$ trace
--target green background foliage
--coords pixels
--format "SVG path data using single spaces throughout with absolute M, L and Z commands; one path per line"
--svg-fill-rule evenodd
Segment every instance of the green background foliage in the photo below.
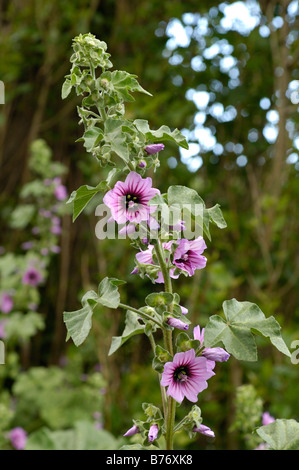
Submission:
M 0 366 L 0 446 L 9 447 L 6 432 L 14 426 L 23 426 L 30 435 L 29 448 L 54 447 L 63 441 L 67 449 L 95 424 L 94 413 L 100 413 L 108 448 L 124 444 L 119 438 L 140 415 L 142 402 L 160 403 L 160 392 L 157 376 L 151 367 L 153 358 L 146 335 L 134 335 L 119 349 L 109 356 L 112 338 L 121 335 L 125 326 L 125 312 L 119 308 L 93 310 L 93 329 L 78 350 L 67 338 L 62 312 L 78 311 L 83 293 L 97 290 L 98 283 L 106 277 L 127 280 L 121 288 L 123 302 L 139 308 L 153 288 L 151 282 L 129 274 L 134 266 L 134 252 L 128 240 L 97 240 L 95 208 L 102 200 L 103 193 L 91 190 L 107 177 L 108 172 L 87 151 L 95 136 L 86 136 L 82 143 L 83 125 L 78 126 L 77 108 L 81 100 L 72 93 L 62 100 L 61 88 L 68 71 L 73 36 L 90 32 L 107 43 L 115 68 L 137 76 L 142 87 L 153 95 L 137 94 L 126 106 L 129 119 L 147 120 L 151 130 L 164 125 L 181 130 L 189 142 L 190 151 L 179 149 L 169 141 L 160 156 L 161 165 L 153 175 L 154 185 L 164 192 L 172 185 L 188 186 L 199 193 L 208 209 L 220 204 L 228 227 L 221 230 L 210 224 L 211 241 L 207 238 L 207 267 L 190 278 L 180 277 L 174 285 L 193 323 L 204 327 L 212 315 L 222 315 L 222 302 L 233 298 L 259 305 L 267 318 L 273 316 L 282 327 L 282 335 L 288 347 L 299 337 L 298 271 L 298 107 L 295 93 L 298 88 L 298 2 L 266 0 L 230 3 L 209 1 L 107 1 L 13 0 L 0 5 L 0 79 L 5 83 L 5 105 L 0 105 L 1 264 L 0 293 L 6 289 L 10 274 L 26 262 L 22 243 L 30 239 L 30 219 L 46 202 L 42 179 L 59 173 L 70 194 L 82 185 L 88 185 L 82 195 L 91 200 L 82 214 L 79 197 L 77 219 L 73 222 L 69 207 L 61 212 L 62 232 L 58 240 L 61 252 L 46 259 L 46 283 L 30 292 L 30 301 L 38 304 L 37 312 L 28 311 L 24 286 L 17 291 L 22 309 L 0 317 L 11 318 L 10 335 L 6 342 L 6 364 Z M 183 431 L 177 435 L 176 446 L 192 449 L 246 449 L 251 441 L 244 436 L 248 431 L 236 402 L 236 392 L 243 384 L 252 384 L 265 409 L 276 418 L 298 420 L 297 387 L 298 368 L 260 336 L 255 335 L 259 353 L 259 362 L 230 360 L 216 367 L 216 374 L 198 400 L 205 424 L 213 429 L 217 438 L 212 440 L 200 435 L 190 441 Z M 241 5 L 248 7 L 249 14 L 232 19 L 231 9 Z M 40 149 L 32 158 L 32 144 L 42 138 L 50 150 Z M 177 413 L 183 417 L 187 408 L 183 402 Z M 91 434 L 86 446 L 93 446 L 97 438 Z M 271 439 L 272 429 L 260 433 Z M 49 159 L 57 166 L 50 174 Z M 277 426 L 288 426 L 282 420 Z

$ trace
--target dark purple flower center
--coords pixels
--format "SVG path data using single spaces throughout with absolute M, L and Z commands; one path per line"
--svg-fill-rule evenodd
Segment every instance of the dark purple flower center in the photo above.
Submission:
M 175 369 L 173 376 L 174 380 L 177 382 L 185 382 L 187 381 L 190 374 L 188 366 L 184 365 L 185 366 L 181 366 Z
M 32 271 L 28 273 L 28 278 L 31 280 L 35 280 L 37 277 L 37 273 L 36 273 Z
M 126 209 L 131 208 L 138 204 L 139 202 L 139 197 L 137 195 L 127 194 L 126 197 Z
M 174 260 L 178 263 L 186 263 L 188 260 L 189 256 L 189 252 L 185 253 L 181 256 L 181 258 Z

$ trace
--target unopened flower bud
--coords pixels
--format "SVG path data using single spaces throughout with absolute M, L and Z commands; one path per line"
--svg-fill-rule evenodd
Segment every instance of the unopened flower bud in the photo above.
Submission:
M 100 85 L 104 88 L 106 88 L 107 87 L 109 82 L 108 81 L 107 79 L 103 78 L 102 80 L 101 78 Z
M 168 317 L 167 322 L 168 325 L 175 328 L 183 330 L 188 330 L 189 326 L 189 325 L 176 318 L 170 317 Z
M 135 425 L 129 429 L 123 436 L 126 437 L 128 437 L 136 434 L 140 432 L 138 427 Z
M 159 152 L 165 148 L 164 144 L 160 144 L 160 143 L 158 144 L 150 144 L 145 147 L 145 151 L 150 155 L 152 155 L 158 152 Z
M 152 424 L 154 425 L 151 425 L 149 430 L 148 437 L 149 442 L 150 442 L 154 441 L 157 437 L 158 435 L 159 429 L 157 424 Z
M 140 168 L 144 168 L 148 165 L 147 164 L 145 160 L 140 160 L 138 164 L 138 165 Z

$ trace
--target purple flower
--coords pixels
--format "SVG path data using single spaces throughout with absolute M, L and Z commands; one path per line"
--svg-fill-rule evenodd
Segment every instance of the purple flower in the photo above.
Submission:
M 149 244 L 147 250 L 141 251 L 140 252 L 136 254 L 136 258 L 139 264 L 153 264 L 153 250 L 154 246 Z M 155 280 L 156 283 L 164 283 L 164 279 L 161 270 L 159 273 L 158 271 L 158 276 Z M 169 241 L 171 242 L 166 242 L 162 245 L 165 250 L 170 250 L 172 245 L 173 241 Z M 174 270 L 176 269 L 170 269 L 170 277 L 175 278 L 179 277 L 177 276 L 179 275 L 174 275 Z M 130 273 L 132 274 L 136 274 L 139 272 L 138 267 L 137 267 Z
M 61 201 L 66 199 L 67 195 L 67 190 L 65 186 L 61 184 L 60 184 L 54 188 L 54 194 L 57 200 Z
M 199 427 L 194 426 L 193 431 L 193 432 L 197 432 L 210 437 L 215 437 L 215 435 L 213 431 L 208 427 L 202 424 L 201 423 Z
M 216 347 L 214 348 L 204 348 L 202 352 L 202 356 L 203 356 L 209 360 L 219 362 L 223 362 L 228 360 L 230 356 L 230 355 L 227 351 L 220 347 Z M 203 347 L 204 337 L 204 327 L 201 331 L 199 326 L 196 326 L 193 330 L 193 335 L 196 340 L 200 341 L 200 342 Z
M 27 242 L 22 243 L 22 245 L 21 245 L 24 250 L 30 250 L 34 245 L 35 244 L 31 241 L 27 241 Z
M 60 225 L 61 220 L 60 219 L 58 216 L 53 216 L 51 219 L 52 224 L 55 225 Z
M 136 434 L 140 432 L 139 428 L 135 425 L 134 425 L 122 436 L 127 437 L 128 437 Z
M 56 235 L 57 235 L 61 234 L 62 230 L 62 228 L 58 225 L 53 225 L 51 228 L 51 233 L 55 234 Z
M 206 265 L 207 259 L 201 254 L 206 247 L 203 237 L 200 237 L 192 241 L 184 239 L 179 240 L 178 245 L 174 252 L 173 259 L 173 263 L 176 267 L 185 271 L 191 276 L 193 275 L 196 269 L 203 269 Z M 141 264 L 153 264 L 153 257 L 152 253 L 154 246 L 149 244 L 147 250 L 139 252 L 136 256 L 137 261 Z M 177 279 L 180 275 L 175 273 L 176 268 L 171 268 L 169 273 L 171 278 Z M 163 248 L 170 251 L 173 240 L 163 243 Z M 156 280 L 155 278 L 155 283 L 163 283 L 164 281 L 162 274 L 160 271 Z M 131 274 L 138 274 L 138 269 L 135 268 Z
M 22 279 L 22 283 L 26 285 L 30 285 L 34 287 L 35 287 L 40 284 L 43 280 L 43 276 L 42 275 L 37 269 L 33 267 L 29 267 L 25 272 L 23 275 Z
M 199 237 L 192 241 L 184 239 L 179 240 L 179 244 L 174 253 L 173 262 L 177 267 L 187 272 L 190 276 L 194 275 L 195 270 L 205 268 L 207 260 L 205 256 L 202 256 L 202 252 L 207 248 L 203 237 Z
M 52 214 L 51 211 L 47 210 L 43 208 L 42 208 L 40 209 L 39 210 L 39 215 L 41 215 L 43 217 L 47 218 L 51 218 Z
M 36 311 L 38 306 L 36 303 L 32 302 L 28 304 L 28 308 L 33 311 Z
M 53 247 L 52 245 L 50 249 L 51 251 L 51 252 L 56 254 L 59 253 L 60 253 L 61 249 L 59 246 L 55 245 Z
M 5 314 L 9 313 L 12 309 L 14 303 L 12 298 L 8 293 L 4 292 L 2 295 L 1 300 L 0 310 Z
M 145 150 L 147 154 L 152 155 L 159 152 L 165 148 L 164 144 L 158 143 L 160 144 L 150 144 L 145 147 Z
M 195 357 L 195 352 L 193 348 L 188 351 L 174 354 L 173 362 L 167 362 L 164 367 L 161 380 L 161 386 L 168 386 L 167 395 L 172 396 L 177 402 L 181 403 L 185 397 L 192 402 L 197 402 L 197 395 L 207 387 L 207 380 L 215 375 L 212 370 L 215 365 L 216 364 L 203 357 Z
M 172 327 L 183 330 L 187 330 L 189 327 L 189 325 L 176 318 L 170 317 L 167 320 L 167 324 Z
M 19 450 L 23 450 L 25 447 L 27 440 L 27 434 L 25 430 L 23 428 L 19 427 L 14 427 L 9 433 L 9 437 L 12 445 L 15 449 Z
M 275 418 L 270 415 L 269 412 L 264 412 L 262 416 L 262 422 L 263 426 L 267 425 L 275 421 Z
M 150 212 L 156 209 L 148 205 L 149 200 L 153 198 L 156 194 L 160 194 L 159 190 L 152 187 L 152 179 L 148 177 L 144 179 L 138 174 L 135 172 L 130 172 L 126 178 L 125 182 L 119 181 L 115 184 L 114 188 L 106 193 L 102 201 L 111 209 L 112 217 L 117 223 L 121 224 L 128 221 L 131 222 L 139 223 L 144 220 L 148 220 Z
M 157 424 L 152 424 L 150 427 L 148 435 L 148 441 L 150 442 L 154 441 L 157 437 L 158 435 L 159 429 Z

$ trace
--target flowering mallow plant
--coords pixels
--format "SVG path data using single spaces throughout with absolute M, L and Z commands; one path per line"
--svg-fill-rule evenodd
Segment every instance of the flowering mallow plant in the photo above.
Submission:
M 126 178 L 125 182 L 119 181 L 115 184 L 114 188 L 107 192 L 102 200 L 111 210 L 112 216 L 115 221 L 120 224 L 127 222 L 138 224 L 142 221 L 150 219 L 149 218 L 150 211 L 156 209 L 152 206 L 148 206 L 148 202 L 157 194 L 161 194 L 159 190 L 152 187 L 152 179 L 148 177 L 144 179 L 136 172 L 130 172 Z
M 76 311 L 63 313 L 68 336 L 78 347 L 85 341 L 92 326 L 93 312 L 104 308 L 125 310 L 125 327 L 122 335 L 112 338 L 109 354 L 120 354 L 119 350 L 133 335 L 146 334 L 151 345 L 153 373 L 157 374 L 161 391 L 160 403 L 142 403 L 143 419 L 132 419 L 131 426 L 122 433 L 129 439 L 127 448 L 146 448 L 150 445 L 171 450 L 174 445 L 174 436 L 177 431 L 185 430 L 191 438 L 199 434 L 213 439 L 214 433 L 203 421 L 199 404 L 204 405 L 205 391 L 215 374 L 221 374 L 221 368 L 231 355 L 242 361 L 257 361 L 257 349 L 253 334 L 257 333 L 268 338 L 279 351 L 290 356 L 289 351 L 280 334 L 280 326 L 273 317 L 266 318 L 258 306 L 250 302 L 233 299 L 224 302 L 222 315 L 212 314 L 205 325 L 191 325 L 186 307 L 182 305 L 177 290 L 178 280 L 185 276 L 187 280 L 207 266 L 209 249 L 207 243 L 211 241 L 210 226 L 225 229 L 226 223 L 218 203 L 209 208 L 194 189 L 179 185 L 170 186 L 163 195 L 155 185 L 155 181 L 146 174 L 150 169 L 152 177 L 159 167 L 159 159 L 167 149 L 168 141 L 186 149 L 188 145 L 182 133 L 165 125 L 154 131 L 145 119 L 130 120 L 125 114 L 125 102 L 135 101 L 131 93 L 140 92 L 152 96 L 141 87 L 135 76 L 123 71 L 113 70 L 106 44 L 91 34 L 78 35 L 73 41 L 72 67 L 62 87 L 62 99 L 66 98 L 73 89 L 83 102 L 77 109 L 83 129 L 81 140 L 87 152 L 95 158 L 101 166 L 110 168 L 107 178 L 93 187 L 85 185 L 73 191 L 67 202 L 72 204 L 74 222 L 95 195 L 102 193 L 104 206 L 109 214 L 107 223 L 116 223 L 118 233 L 130 237 L 136 266 L 130 274 L 133 283 L 138 275 L 152 288 L 139 309 L 121 302 L 121 287 L 124 282 L 116 277 L 102 279 L 97 289 L 86 292 L 82 299 L 82 308 Z M 177 424 L 176 407 L 183 402 L 192 404 L 190 410 Z M 131 435 L 140 440 L 138 446 L 129 444 Z M 117 243 L 114 237 L 110 243 Z

